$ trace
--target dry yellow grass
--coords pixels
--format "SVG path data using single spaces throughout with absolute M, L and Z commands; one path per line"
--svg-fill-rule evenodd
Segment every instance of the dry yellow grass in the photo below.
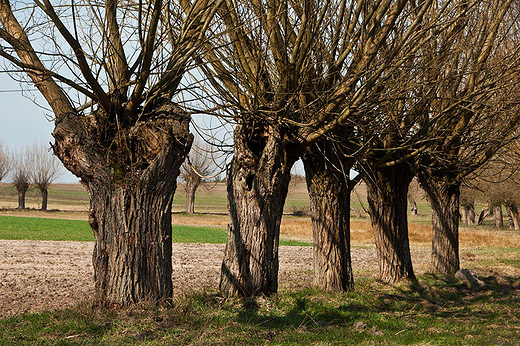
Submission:
M 470 228 L 461 228 L 459 238 L 461 247 L 520 247 L 520 233 L 507 230 L 498 230 L 480 227 L 472 227 Z M 285 217 L 282 223 L 281 232 L 281 236 L 286 239 L 291 239 L 305 241 L 312 241 L 312 236 L 311 223 L 310 219 L 302 218 Z M 355 244 L 373 244 L 374 240 L 371 224 L 369 220 L 356 220 L 351 222 L 351 242 Z M 432 230 L 431 225 L 419 223 L 409 223 L 409 234 L 410 242 L 419 246 L 430 245 L 432 238 Z
M 520 247 L 520 232 L 505 230 L 500 230 L 478 226 L 479 227 L 464 227 L 459 230 L 460 247 Z M 281 229 L 281 238 L 285 240 L 292 240 L 312 242 L 312 225 L 309 217 L 296 217 L 287 215 L 282 218 Z M 223 214 L 196 214 L 192 215 L 182 214 L 174 214 L 173 223 L 177 225 L 187 225 L 226 228 L 230 217 Z M 86 211 L 74 211 L 70 210 L 55 212 L 43 212 L 35 210 L 1 210 L 0 215 L 36 217 L 65 219 L 86 220 L 88 216 Z M 356 245 L 374 244 L 374 239 L 369 219 L 360 220 L 351 220 L 351 242 Z M 411 245 L 422 246 L 430 246 L 432 233 L 431 225 L 424 223 L 409 222 L 409 234 Z

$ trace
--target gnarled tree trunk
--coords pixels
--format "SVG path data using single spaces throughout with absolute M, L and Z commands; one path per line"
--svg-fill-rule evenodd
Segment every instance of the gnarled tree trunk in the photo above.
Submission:
M 453 275 L 460 269 L 459 252 L 459 211 L 460 183 L 452 182 L 448 179 L 436 179 L 434 177 L 423 175 L 419 175 L 421 185 L 425 191 L 432 208 L 432 225 L 433 229 L 432 248 L 432 269 L 434 273 L 445 275 Z
M 166 103 L 149 112 L 143 121 L 128 125 L 128 129 L 118 129 L 119 133 L 112 137 L 112 146 L 100 146 L 106 139 L 102 113 L 96 118 L 84 117 L 70 114 L 60 118 L 53 133 L 56 140 L 54 150 L 68 169 L 81 178 L 90 196 L 89 222 L 93 230 L 96 241 L 93 256 L 94 275 L 97 301 L 104 305 L 126 305 L 142 301 L 156 302 L 171 299 L 172 293 L 172 240 L 171 207 L 179 169 L 189 150 L 192 140 L 188 130 L 189 116 L 170 103 Z M 129 153 L 127 148 L 134 148 Z
M 371 177 L 365 179 L 367 187 L 367 197 L 369 205 L 369 212 L 375 239 L 381 280 L 388 283 L 395 282 L 402 279 L 415 279 L 410 253 L 407 217 L 407 197 L 409 185 L 413 178 L 413 174 L 408 164 L 399 164 L 394 166 L 377 169 Z
M 337 170 L 340 165 L 332 166 L 340 158 L 326 145 L 320 144 L 318 148 L 310 147 L 302 157 L 305 169 L 307 188 L 309 193 L 313 235 L 314 271 L 314 284 L 324 290 L 341 292 L 353 289 L 354 283 L 351 263 L 350 246 L 350 195 L 351 191 L 347 177 Z M 350 170 L 351 163 L 345 165 Z
M 283 135 L 274 127 L 249 129 L 237 124 L 234 139 L 234 156 L 227 174 L 228 206 L 231 220 L 228 226 L 228 238 L 221 270 L 220 291 L 225 296 L 239 295 L 248 296 L 273 293 L 277 291 L 279 230 L 290 179 L 290 170 L 298 155 L 293 155 L 282 139 Z

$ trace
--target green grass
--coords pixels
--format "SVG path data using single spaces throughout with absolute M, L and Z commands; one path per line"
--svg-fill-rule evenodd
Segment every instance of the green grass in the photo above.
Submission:
M 78 220 L 69 220 L 27 217 L 0 216 L 0 239 L 15 240 L 41 240 L 64 241 L 93 241 L 94 239 L 91 229 L 86 221 Z M 173 241 L 177 243 L 200 243 L 223 244 L 227 241 L 227 234 L 226 230 L 217 228 L 193 226 L 173 225 Z M 294 241 L 289 241 L 281 240 L 280 245 L 306 246 L 310 246 L 309 243 Z
M 419 284 L 384 285 L 372 279 L 358 279 L 355 291 L 342 294 L 324 292 L 310 288 L 290 292 L 282 290 L 278 295 L 253 299 L 222 298 L 211 292 L 176 297 L 170 306 L 140 306 L 119 310 L 106 310 L 83 304 L 73 309 L 33 314 L 0 320 L 0 345 L 180 345 L 418 345 L 498 345 L 517 344 L 520 337 L 520 298 L 516 289 L 508 282 L 499 284 L 491 278 L 484 278 L 486 285 L 478 290 L 471 290 L 459 282 L 446 280 L 429 275 L 419 277 Z
M 67 240 L 74 241 L 93 241 L 94 239 L 91 228 L 89 226 L 87 221 L 38 218 L 26 217 L 0 216 L 0 239 L 17 240 L 48 240 L 63 241 Z

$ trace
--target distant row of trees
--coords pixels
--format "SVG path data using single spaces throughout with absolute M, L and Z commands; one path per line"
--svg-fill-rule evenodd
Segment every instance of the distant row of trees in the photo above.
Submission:
M 18 194 L 18 209 L 25 209 L 25 197 L 28 190 L 32 186 L 40 191 L 42 197 L 41 210 L 47 210 L 48 204 L 48 191 L 49 187 L 61 173 L 61 165 L 58 159 L 52 153 L 50 148 L 41 143 L 36 143 L 29 147 L 23 149 L 16 152 L 10 153 L 6 146 L 0 141 L 0 183 L 9 177 Z
M 516 140 L 503 147 L 489 162 L 474 173 L 468 180 L 466 186 L 462 189 L 461 200 L 461 211 L 462 221 L 468 225 L 477 224 L 481 224 L 487 216 L 493 216 L 493 224 L 497 227 L 503 227 L 503 219 L 502 206 L 506 210 L 510 220 L 510 227 L 520 231 L 520 143 Z M 479 203 L 485 205 L 481 212 L 476 215 L 475 208 L 475 203 Z

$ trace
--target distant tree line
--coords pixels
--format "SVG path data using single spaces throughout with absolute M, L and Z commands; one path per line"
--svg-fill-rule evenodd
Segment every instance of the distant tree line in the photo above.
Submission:
M 50 147 L 45 146 L 44 144 L 35 142 L 32 146 L 21 149 L 15 152 L 10 152 L 4 144 L 0 141 L 0 182 L 5 181 L 8 177 L 18 194 L 18 209 L 26 209 L 25 197 L 28 190 L 32 187 L 38 190 L 41 195 L 41 210 L 45 211 L 48 207 L 48 190 L 51 184 L 58 178 L 61 173 L 62 167 L 58 159 L 53 154 Z

